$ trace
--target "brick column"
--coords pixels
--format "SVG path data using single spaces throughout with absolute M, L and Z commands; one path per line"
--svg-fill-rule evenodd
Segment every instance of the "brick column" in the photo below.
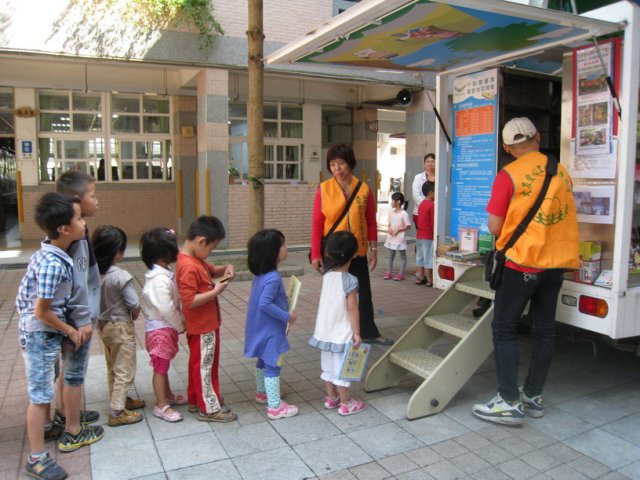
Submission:
M 197 215 L 207 214 L 217 216 L 227 228 L 228 224 L 228 111 L 228 71 L 217 69 L 205 69 L 200 72 L 197 79 L 197 171 L 196 178 L 183 178 L 186 193 L 197 181 L 197 196 L 195 206 Z M 228 242 L 224 241 L 220 246 L 226 246 Z

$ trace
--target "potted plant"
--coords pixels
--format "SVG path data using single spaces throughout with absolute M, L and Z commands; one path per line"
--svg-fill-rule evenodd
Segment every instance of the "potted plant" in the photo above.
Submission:
M 239 178 L 240 174 L 240 172 L 237 168 L 230 166 L 228 169 L 229 180 L 229 184 L 231 184 L 235 183 L 235 178 Z

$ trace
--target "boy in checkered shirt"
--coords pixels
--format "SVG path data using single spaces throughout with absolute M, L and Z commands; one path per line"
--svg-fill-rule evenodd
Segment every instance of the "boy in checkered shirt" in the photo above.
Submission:
M 36 208 L 35 219 L 39 227 L 46 233 L 48 238 L 42 242 L 41 247 L 31 258 L 25 275 L 19 287 L 16 303 L 19 314 L 19 340 L 24 360 L 28 385 L 29 403 L 26 416 L 26 425 L 30 451 L 25 468 L 26 473 L 30 478 L 60 480 L 66 478 L 67 474 L 49 455 L 44 446 L 44 433 L 50 403 L 54 394 L 55 365 L 60 354 L 63 337 L 68 337 L 77 348 L 87 341 L 86 334 L 65 322 L 67 303 L 70 297 L 73 278 L 73 261 L 66 252 L 71 243 L 84 237 L 86 225 L 81 213 L 80 200 L 58 193 L 46 193 L 40 200 Z

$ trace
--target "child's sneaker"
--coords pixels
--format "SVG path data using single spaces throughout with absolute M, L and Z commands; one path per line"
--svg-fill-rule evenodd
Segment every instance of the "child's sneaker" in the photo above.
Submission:
M 267 415 L 269 419 L 274 420 L 292 417 L 297 415 L 299 411 L 298 407 L 292 405 L 288 405 L 286 402 L 282 401 L 277 409 L 267 408 Z
M 79 418 L 81 424 L 90 424 L 95 422 L 99 420 L 100 416 L 99 411 L 89 410 L 81 410 Z M 63 426 L 65 426 L 66 421 L 66 417 L 61 414 L 58 409 L 57 411 L 56 409 L 53 421 L 56 424 Z
M 384 280 L 388 280 L 392 279 L 392 275 L 391 272 L 385 272 L 383 276 Z
M 146 404 L 144 400 L 140 399 L 134 399 L 130 397 L 126 397 L 125 408 L 125 409 L 130 411 L 144 408 Z
M 65 453 L 74 451 L 84 446 L 90 445 L 102 439 L 104 435 L 104 429 L 100 426 L 94 426 L 83 424 L 81 422 L 80 431 L 74 435 L 66 431 L 62 435 L 59 441 L 58 446 L 59 451 Z
M 259 404 L 266 404 L 267 402 L 267 394 L 262 392 L 256 392 L 255 398 L 255 402 Z
M 341 403 L 338 408 L 339 415 L 345 416 L 350 415 L 361 412 L 366 408 L 366 404 L 363 402 L 353 398 L 351 398 L 347 404 Z
M 486 404 L 475 404 L 472 409 L 473 414 L 484 420 L 511 426 L 520 425 L 524 422 L 524 413 L 522 401 L 517 401 L 512 404 L 502 399 L 501 395 L 498 393 L 493 399 Z
M 25 468 L 25 473 L 28 477 L 43 480 L 62 480 L 67 478 L 67 474 L 64 469 L 57 464 L 55 460 L 51 458 L 47 452 L 43 455 L 35 462 L 30 462 L 28 458 Z
M 107 422 L 110 427 L 114 427 L 134 424 L 139 422 L 143 420 L 143 417 L 140 413 L 131 411 L 125 408 L 118 416 L 114 416 L 110 415 L 108 417 L 108 422 Z
M 395 275 L 393 279 L 395 281 L 400 281 L 404 280 L 404 275 L 400 273 L 399 273 Z
M 527 396 L 521 388 L 520 397 L 523 407 L 525 413 L 529 416 L 533 418 L 541 418 L 544 414 L 544 406 L 543 401 L 541 395 L 537 395 L 532 397 Z
M 326 398 L 325 396 L 324 407 L 326 409 L 331 410 L 337 408 L 340 404 L 340 400 L 338 396 L 334 399 L 333 399 L 328 396 Z
M 45 442 L 59 439 L 64 431 L 64 425 L 59 425 L 54 422 L 53 421 L 48 429 L 45 426 L 44 437 Z
M 223 410 L 219 410 L 219 411 L 212 413 L 199 412 L 197 416 L 197 420 L 202 421 L 208 422 L 225 423 L 231 422 L 237 420 L 237 416 L 234 412 L 230 411 L 224 412 Z

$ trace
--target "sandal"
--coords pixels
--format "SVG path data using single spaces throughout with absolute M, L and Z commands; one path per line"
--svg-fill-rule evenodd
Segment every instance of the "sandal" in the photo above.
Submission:
M 431 288 L 433 288 L 433 283 L 431 282 L 425 282 L 426 287 Z
M 415 282 L 416 285 L 425 285 L 429 282 L 427 282 L 426 278 L 421 278 L 423 279 L 417 279 Z
M 170 405 L 183 405 L 188 404 L 188 400 L 185 396 L 181 395 L 174 395 L 174 399 L 170 402 L 169 401 Z
M 153 411 L 153 415 L 167 422 L 172 423 L 178 422 L 183 420 L 183 416 L 177 411 L 168 412 L 168 410 L 172 406 L 168 404 L 161 408 L 155 405 Z

